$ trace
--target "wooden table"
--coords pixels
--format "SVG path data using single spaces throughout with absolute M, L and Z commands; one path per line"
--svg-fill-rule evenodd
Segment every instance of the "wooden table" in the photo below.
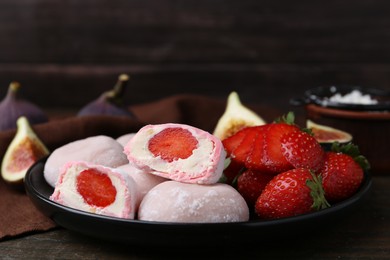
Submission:
M 390 176 L 374 176 L 370 196 L 352 212 L 342 218 L 334 226 L 323 231 L 302 237 L 298 235 L 293 241 L 274 242 L 269 244 L 259 243 L 255 246 L 237 247 L 235 241 L 221 248 L 208 247 L 204 248 L 176 248 L 174 244 L 169 248 L 156 247 L 150 248 L 146 245 L 142 247 L 129 245 L 117 244 L 89 237 L 60 228 L 45 233 L 29 235 L 1 242 L 0 249 L 2 259 L 16 259 L 20 258 L 39 259 L 45 258 L 58 259 L 146 259 L 163 258 L 167 259 L 178 258 L 204 258 L 208 256 L 215 258 L 264 259 L 274 258 L 287 259 L 295 258 L 304 259 L 390 259 Z

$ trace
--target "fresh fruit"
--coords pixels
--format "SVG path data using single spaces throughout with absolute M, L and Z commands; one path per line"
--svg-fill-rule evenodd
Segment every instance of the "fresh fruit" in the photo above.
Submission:
M 21 86 L 18 82 L 11 82 L 9 86 L 7 94 L 4 99 L 0 103 L 0 131 L 12 129 L 16 129 L 16 122 L 20 116 L 25 116 L 29 120 L 30 124 L 34 124 L 43 123 L 48 121 L 46 114 L 37 106 L 29 101 L 21 98 L 19 93 Z
M 311 130 L 313 134 L 315 139 L 320 143 L 331 143 L 335 142 L 344 143 L 351 142 L 353 138 L 351 134 L 347 132 L 328 126 L 317 124 L 310 120 L 306 120 L 306 127 Z
M 11 142 L 8 147 L 3 158 L 1 169 L 1 173 L 4 180 L 10 183 L 21 183 L 29 167 L 38 160 L 45 156 L 49 154 L 49 151 L 32 129 L 26 117 L 20 117 L 17 121 L 17 129 L 16 134 Z
M 365 157 L 361 155 L 357 146 L 350 143 L 343 145 L 339 145 L 338 143 L 334 143 L 331 151 L 326 152 L 325 163 L 320 171 L 322 178 L 323 186 L 327 200 L 331 202 L 337 202 L 351 197 L 359 188 L 364 178 L 364 170 L 368 170 L 369 164 Z
M 238 95 L 236 92 L 231 92 L 229 96 L 228 96 L 226 109 L 224 113 L 218 121 L 213 134 L 221 140 L 223 140 L 237 132 L 245 127 L 251 126 L 262 125 L 266 123 L 260 116 L 250 109 L 242 104 Z
M 265 174 L 262 172 L 257 171 L 248 169 L 241 174 L 237 179 L 237 189 L 243 197 L 248 204 L 249 208 L 253 208 L 257 199 L 267 184 L 274 176 L 269 174 Z
M 256 138 L 254 141 L 248 157 L 245 163 L 245 166 L 249 169 L 251 169 L 257 171 L 265 172 L 269 172 L 268 168 L 266 167 L 265 158 L 265 153 L 264 149 L 265 145 L 265 135 L 267 132 L 268 125 L 262 125 L 260 130 L 256 136 Z
M 296 168 L 304 168 L 312 170 L 316 172 L 321 168 L 324 162 L 324 158 L 325 154 L 324 150 L 314 137 L 308 133 L 303 131 L 294 131 L 286 133 L 281 139 L 282 147 L 282 153 L 288 162 Z
M 263 161 L 266 168 L 270 171 L 274 173 L 279 173 L 294 168 L 288 161 L 283 153 L 283 137 L 289 133 L 301 130 L 295 125 L 279 122 L 281 123 L 274 123 L 270 124 L 266 131 L 265 135 L 264 144 L 264 156 Z
M 83 198 L 87 204 L 99 207 L 105 207 L 113 203 L 115 200 L 117 192 L 108 175 L 100 172 L 95 169 L 86 169 L 79 173 L 76 179 L 76 184 L 77 190 Z
M 149 140 L 148 147 L 149 150 L 155 157 L 160 156 L 164 160 L 171 162 L 178 159 L 185 159 L 192 155 L 194 149 L 197 148 L 198 142 L 196 138 L 186 129 L 177 127 L 175 128 L 167 128 L 163 130 L 155 135 Z
M 227 138 L 222 141 L 224 147 L 228 155 L 229 156 L 234 157 L 234 155 L 232 155 L 236 148 L 239 147 L 239 146 L 244 139 L 248 132 L 252 131 L 252 129 L 251 127 L 247 127 L 239 131 L 233 135 Z
M 84 106 L 78 113 L 78 116 L 95 115 L 106 115 L 123 116 L 127 116 L 133 118 L 135 118 L 134 114 L 129 111 L 123 104 L 123 97 L 127 83 L 128 83 L 129 77 L 127 74 L 121 74 L 119 77 L 117 82 L 113 89 L 104 93 L 100 95 L 100 97 Z
M 230 157 L 234 160 L 240 163 L 245 165 L 245 164 L 254 144 L 254 142 L 256 138 L 259 133 L 259 127 L 248 127 L 246 128 L 241 131 L 245 133 L 245 136 L 237 147 L 230 153 Z
M 321 185 L 321 181 L 320 177 L 314 174 L 309 169 L 297 168 L 278 174 L 268 183 L 256 202 L 255 207 L 255 212 L 260 218 L 269 219 L 276 219 L 295 216 L 330 207 L 324 196 L 324 192 Z

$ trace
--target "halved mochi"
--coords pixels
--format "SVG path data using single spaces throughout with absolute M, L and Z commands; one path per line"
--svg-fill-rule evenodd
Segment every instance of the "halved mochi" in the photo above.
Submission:
M 219 183 L 211 185 L 203 185 L 184 183 L 173 181 L 167 181 L 156 186 L 148 192 L 142 201 L 138 211 L 138 219 L 146 221 L 169 222 L 194 223 L 212 223 L 249 221 L 249 209 L 243 197 L 231 185 Z
M 63 168 L 53 193 L 50 197 L 50 199 L 60 204 L 77 209 L 93 213 L 121 218 L 134 219 L 136 209 L 135 205 L 137 200 L 137 187 L 133 179 L 129 176 L 111 168 L 98 165 L 89 164 L 85 162 L 69 162 Z
M 146 196 L 147 192 L 155 186 L 163 182 L 168 180 L 168 179 L 155 175 L 152 174 L 147 171 L 138 168 L 131 164 L 126 164 L 115 168 L 118 170 L 123 172 L 124 173 L 129 175 L 135 182 L 137 186 L 138 196 L 136 207 L 137 209 L 145 194 Z
M 223 170 L 226 153 L 220 140 L 206 131 L 188 125 L 169 123 L 168 124 L 150 125 L 145 126 L 139 130 L 136 134 L 124 147 L 124 152 L 127 156 L 129 162 L 142 169 L 147 169 L 153 174 L 174 180 L 188 183 L 209 184 L 215 183 L 220 179 Z
M 67 162 L 74 161 L 82 161 L 114 168 L 129 162 L 123 152 L 123 146 L 114 139 L 108 136 L 102 135 L 98 135 L 75 141 L 66 144 L 54 150 L 47 159 L 44 169 L 44 176 L 49 185 L 54 187 L 58 178 L 61 169 Z

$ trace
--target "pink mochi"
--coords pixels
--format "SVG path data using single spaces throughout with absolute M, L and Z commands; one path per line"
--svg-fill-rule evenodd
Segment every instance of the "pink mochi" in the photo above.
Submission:
M 167 123 L 169 124 L 151 125 L 145 126 L 138 131 L 124 147 L 124 152 L 127 156 L 128 160 L 137 167 L 148 171 L 153 174 L 173 180 L 187 183 L 208 184 L 216 183 L 221 177 L 223 172 L 226 153 L 220 140 L 211 134 L 207 132 L 197 128 L 183 124 L 179 124 Z M 168 128 L 181 128 L 187 130 L 198 142 L 197 146 L 188 158 L 182 159 L 181 158 L 171 161 L 164 160 L 161 156 L 156 156 L 149 150 L 148 146 L 149 142 L 155 135 Z
M 62 205 L 87 212 L 121 218 L 134 219 L 136 212 L 136 205 L 138 196 L 136 183 L 134 181 L 129 175 L 121 173 L 115 169 L 98 165 L 89 164 L 85 162 L 69 162 L 63 167 L 53 193 L 50 197 L 50 199 Z M 108 205 L 102 206 L 97 206 L 87 200 L 78 189 L 78 177 L 86 170 L 92 170 L 108 177 L 116 191 L 115 200 Z
M 138 219 L 146 221 L 167 222 L 190 223 L 211 223 L 234 222 L 249 221 L 249 209 L 243 197 L 231 185 L 219 183 L 211 185 L 203 185 L 184 183 L 173 181 L 167 181 L 156 186 L 148 192 L 142 201 L 138 211 Z

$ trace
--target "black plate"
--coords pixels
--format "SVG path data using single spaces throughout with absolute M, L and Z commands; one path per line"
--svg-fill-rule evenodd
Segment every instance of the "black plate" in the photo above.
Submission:
M 342 86 L 323 86 L 311 89 L 305 91 L 304 96 L 300 98 L 294 98 L 290 100 L 290 103 L 294 105 L 298 105 L 315 104 L 320 106 L 332 108 L 349 110 L 368 111 L 379 111 L 390 110 L 390 92 L 382 89 L 362 87 L 358 86 L 348 86 L 344 85 Z M 334 102 L 330 102 L 328 99 L 332 96 L 337 93 L 344 95 L 349 93 L 354 90 L 359 90 L 363 94 L 369 94 L 372 98 L 377 100 L 379 102 L 376 104 L 354 104 Z
M 46 158 L 34 164 L 28 171 L 25 178 L 25 186 L 27 194 L 38 209 L 53 220 L 60 226 L 89 236 L 128 244 L 149 245 L 198 245 L 221 245 L 253 242 L 252 235 L 256 235 L 256 241 L 277 239 L 281 237 L 288 238 L 288 233 L 297 236 L 297 232 L 301 233 L 318 231 L 324 228 L 334 220 L 342 217 L 361 202 L 370 191 L 372 181 L 370 175 L 366 172 L 364 181 L 358 192 L 352 197 L 327 209 L 312 213 L 283 219 L 266 221 L 262 220 L 251 220 L 247 222 L 227 223 L 165 223 L 123 219 L 99 215 L 85 212 L 61 205 L 50 200 L 49 197 L 54 189 L 46 183 L 43 174 Z

